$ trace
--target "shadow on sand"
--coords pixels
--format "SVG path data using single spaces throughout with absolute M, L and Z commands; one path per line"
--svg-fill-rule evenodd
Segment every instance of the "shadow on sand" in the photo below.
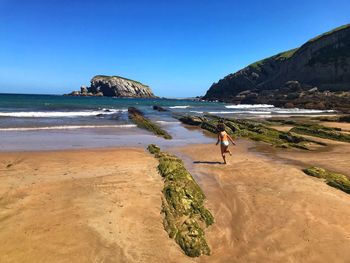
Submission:
M 213 161 L 195 161 L 192 163 L 197 164 L 224 164 L 221 162 L 215 161 L 217 162 Z

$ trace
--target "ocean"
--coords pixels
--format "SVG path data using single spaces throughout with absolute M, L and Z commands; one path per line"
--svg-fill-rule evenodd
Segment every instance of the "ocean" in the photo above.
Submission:
M 201 115 L 207 113 L 231 117 L 238 117 L 242 118 L 302 115 L 319 115 L 332 114 L 332 111 L 328 111 L 297 109 L 287 109 L 277 108 L 270 105 L 235 105 L 216 102 L 210 102 L 181 99 L 150 99 L 128 98 L 94 97 L 74 97 L 54 95 L 0 94 L 0 150 L 42 150 L 89 147 L 101 147 L 125 145 L 136 145 L 159 141 L 159 139 L 145 131 L 139 130 L 128 118 L 128 107 L 136 107 L 143 111 L 147 117 L 165 127 L 175 138 L 171 141 L 181 144 L 192 142 L 208 142 L 208 138 L 199 131 L 184 129 L 173 115 L 182 114 Z M 159 105 L 169 110 L 164 112 L 153 111 L 153 105 Z M 165 145 L 170 142 L 161 142 Z
M 332 111 L 309 110 L 299 109 L 286 109 L 276 108 L 271 105 L 233 105 L 215 102 L 207 102 L 179 99 L 149 99 L 127 98 L 95 97 L 76 97 L 48 95 L 0 94 L 0 130 L 15 130 L 56 129 L 75 129 L 87 127 L 100 126 L 128 125 L 132 126 L 127 117 L 127 109 L 132 106 L 137 107 L 148 115 L 159 119 L 159 121 L 170 121 L 172 114 L 195 114 L 200 115 L 206 113 L 236 117 L 266 117 L 282 115 L 309 115 L 331 113 Z M 153 110 L 152 105 L 159 105 L 170 111 L 160 113 Z

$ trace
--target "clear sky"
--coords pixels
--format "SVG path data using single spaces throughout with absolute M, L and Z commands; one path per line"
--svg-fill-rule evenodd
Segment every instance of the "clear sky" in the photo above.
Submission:
M 78 88 L 83 84 L 88 85 L 91 78 L 97 74 L 118 75 L 137 80 L 149 85 L 157 96 L 182 97 L 203 95 L 213 82 L 255 61 L 298 46 L 315 36 L 336 27 L 350 22 L 350 0 L 243 0 L 239 1 L 215 0 L 122 0 L 102 0 L 98 1 L 84 0 L 47 0 L 43 1 L 27 0 L 0 0 L 0 92 L 21 93 L 63 94 Z

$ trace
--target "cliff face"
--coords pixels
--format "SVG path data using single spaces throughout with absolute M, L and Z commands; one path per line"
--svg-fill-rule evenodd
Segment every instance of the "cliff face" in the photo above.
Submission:
M 272 92 L 283 89 L 288 81 L 295 81 L 299 82 L 302 89 L 307 90 L 317 86 L 318 92 L 329 91 L 350 91 L 350 25 L 345 25 L 317 37 L 307 42 L 299 48 L 287 51 L 254 63 L 235 73 L 227 76 L 211 86 L 203 98 L 208 100 L 239 101 L 241 100 L 236 96 L 243 92 L 253 92 L 259 97 L 260 92 L 268 90 Z
M 139 82 L 117 76 L 105 76 L 99 75 L 92 78 L 90 87 L 86 87 L 82 86 L 80 91 L 75 91 L 68 95 L 77 96 L 97 96 L 120 97 L 148 98 L 155 97 L 151 89 L 147 86 Z

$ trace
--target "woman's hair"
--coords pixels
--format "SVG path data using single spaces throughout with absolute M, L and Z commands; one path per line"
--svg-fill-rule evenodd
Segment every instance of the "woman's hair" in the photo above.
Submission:
M 225 131 L 225 125 L 222 121 L 218 121 L 220 122 L 217 124 L 217 130 L 220 132 Z

